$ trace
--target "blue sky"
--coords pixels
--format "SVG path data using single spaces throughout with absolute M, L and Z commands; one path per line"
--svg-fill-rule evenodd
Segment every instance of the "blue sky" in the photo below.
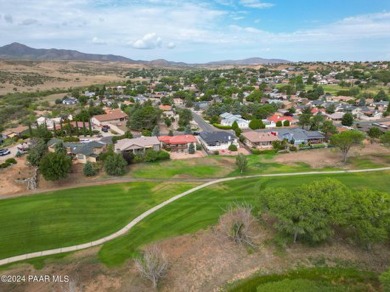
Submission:
M 39 48 L 54 48 L 75 49 L 83 52 L 121 55 L 134 59 L 149 60 L 163 58 L 168 60 L 194 63 L 230 59 L 239 59 L 252 57 L 279 58 L 295 61 L 370 60 L 390 60 L 390 1 L 380 0 L 329 0 L 325 1 L 309 0 L 216 0 L 209 1 L 149 0 L 68 0 L 64 1 L 50 0 L 31 1 L 23 0 L 0 0 L 0 45 L 16 42 Z

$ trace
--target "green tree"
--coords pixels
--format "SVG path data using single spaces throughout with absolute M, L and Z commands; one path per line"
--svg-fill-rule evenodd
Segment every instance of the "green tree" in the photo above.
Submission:
M 373 127 L 369 129 L 367 133 L 368 135 L 371 139 L 371 142 L 372 144 L 374 139 L 378 139 L 381 135 L 383 135 L 382 131 L 378 128 L 377 127 Z
M 187 125 L 191 122 L 192 118 L 192 112 L 188 109 L 183 109 L 178 111 L 179 116 L 179 120 L 178 124 L 183 127 Z
M 289 127 L 290 125 L 290 121 L 286 120 L 283 122 L 283 126 L 285 127 Z
M 84 166 L 83 170 L 83 174 L 88 177 L 90 177 L 95 176 L 98 172 L 97 168 L 93 165 L 94 164 L 88 161 Z
M 333 179 L 326 179 L 321 181 L 316 181 L 292 190 L 283 188 L 269 189 L 262 191 L 259 197 L 260 209 L 268 213 L 277 219 L 276 228 L 280 231 L 293 237 L 295 243 L 299 236 L 311 242 L 320 242 L 329 238 L 333 234 L 332 226 L 346 223 L 345 212 L 350 207 L 346 202 L 346 194 L 349 190 L 339 182 Z
M 347 126 L 352 126 L 353 124 L 354 119 L 352 114 L 350 113 L 345 113 L 342 118 L 341 123 L 342 125 Z
M 386 146 L 390 147 L 390 131 L 385 132 L 383 135 L 382 135 L 380 140 L 382 144 L 384 144 Z
M 326 113 L 329 114 L 333 114 L 335 112 L 336 108 L 335 104 L 331 103 L 333 104 L 329 104 L 325 109 Z
M 125 174 L 126 172 L 127 161 L 123 158 L 121 154 L 119 154 L 113 153 L 106 158 L 104 164 L 104 168 L 106 172 L 108 175 L 117 176 L 121 176 Z
M 252 120 L 251 120 L 249 124 L 249 128 L 253 130 L 260 129 L 266 128 L 265 127 L 265 126 L 263 122 L 261 121 L 263 120 L 258 119 L 254 119 Z
M 188 135 L 191 134 L 192 134 L 191 126 L 190 125 L 186 125 L 184 132 L 184 134 Z
M 47 151 L 47 147 L 45 141 L 41 138 L 33 138 L 31 142 L 29 153 L 27 157 L 28 162 L 32 165 L 35 166 L 39 166 L 41 160 Z
M 63 178 L 66 178 L 71 169 L 72 163 L 70 157 L 63 153 L 63 150 L 58 152 L 53 152 L 45 154 L 41 161 L 39 165 L 39 169 L 45 179 L 49 181 L 56 181 Z
M 194 154 L 195 152 L 195 147 L 193 143 L 192 142 L 189 146 L 188 151 L 189 154 Z
M 332 121 L 324 121 L 320 127 L 320 129 L 324 134 L 326 141 L 328 141 L 331 135 L 335 134 L 337 133 L 337 129 L 334 125 Z
M 381 192 L 365 189 L 353 192 L 352 196 L 353 200 L 350 205 L 349 213 L 351 214 L 348 219 L 348 227 L 352 229 L 359 242 L 365 245 L 367 249 L 371 249 L 372 243 L 384 242 L 389 238 L 390 224 L 390 198 L 389 194 Z
M 65 147 L 63 142 L 62 141 L 58 143 L 55 146 L 55 152 L 57 153 L 66 155 L 67 153 L 67 151 Z
M 348 153 L 351 148 L 351 147 L 356 146 L 361 144 L 365 137 L 365 136 L 362 132 L 355 130 L 349 130 L 351 131 L 347 131 L 337 134 L 333 135 L 331 138 L 331 144 L 340 149 L 342 153 L 342 159 L 345 164 L 346 162 Z
M 246 171 L 248 165 L 248 161 L 246 156 L 243 154 L 241 153 L 236 156 L 236 165 L 241 174 Z
M 159 136 L 160 134 L 160 130 L 158 125 L 157 125 L 153 128 L 152 135 L 153 136 Z

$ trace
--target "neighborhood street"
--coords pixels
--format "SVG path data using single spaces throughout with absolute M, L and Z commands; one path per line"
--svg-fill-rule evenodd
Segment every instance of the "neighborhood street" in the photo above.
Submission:
M 200 129 L 202 129 L 202 131 L 209 132 L 213 132 L 219 130 L 217 129 L 208 123 L 198 114 L 192 111 L 193 120 L 198 124 Z

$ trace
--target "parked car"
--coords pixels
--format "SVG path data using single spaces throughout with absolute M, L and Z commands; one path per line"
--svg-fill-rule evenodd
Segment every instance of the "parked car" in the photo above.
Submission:
M 9 149 L 0 149 L 0 156 L 4 156 L 10 154 L 10 153 Z

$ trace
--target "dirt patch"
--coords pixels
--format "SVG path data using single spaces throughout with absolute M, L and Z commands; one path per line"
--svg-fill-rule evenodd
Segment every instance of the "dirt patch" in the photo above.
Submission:
M 256 272 L 269 273 L 277 273 L 293 268 L 301 267 L 353 265 L 364 269 L 382 272 L 390 264 L 390 248 L 386 246 L 377 246 L 369 252 L 347 244 L 340 239 L 335 239 L 332 243 L 314 247 L 309 247 L 299 244 L 292 245 L 283 252 L 278 251 L 267 242 L 274 236 L 273 231 L 258 225 L 259 236 L 256 249 L 249 249 L 244 246 L 237 245 L 223 238 L 216 227 L 190 235 L 185 235 L 161 241 L 158 244 L 167 256 L 170 266 L 166 277 L 160 282 L 159 291 L 217 291 L 228 283 L 236 280 L 245 278 Z M 9 270 L 6 274 L 54 275 L 70 276 L 71 283 L 29 283 L 0 287 L 14 292 L 25 291 L 41 292 L 52 291 L 152 291 L 150 282 L 140 277 L 132 260 L 120 267 L 109 269 L 97 261 L 96 254 L 99 248 L 93 248 L 78 252 L 56 263 L 49 264 L 43 269 L 38 271 L 29 266 L 22 266 Z M 69 290 L 70 285 L 76 286 L 76 290 Z
M 275 158 L 275 162 L 286 164 L 293 164 L 302 162 L 309 165 L 314 168 L 333 167 L 345 167 L 341 160 L 341 154 L 338 149 L 334 148 L 329 148 L 325 149 L 318 149 L 295 152 L 288 153 L 279 155 Z M 377 163 L 386 163 L 387 160 L 375 155 L 379 154 L 383 155 L 390 155 L 390 149 L 382 146 L 378 144 L 371 144 L 367 143 L 362 147 L 355 147 L 350 150 L 348 157 L 366 157 Z
M 17 182 L 16 180 L 29 178 L 33 176 L 33 168 L 27 165 L 25 156 L 20 158 L 14 158 L 17 160 L 17 164 L 12 165 L 4 169 L 0 169 L 0 197 L 4 195 L 10 195 L 26 191 L 27 184 L 21 182 Z
M 199 158 L 204 157 L 207 155 L 203 152 L 201 151 L 197 151 L 193 154 L 183 153 L 175 152 L 171 152 L 170 154 L 170 158 L 173 160 L 180 160 L 184 159 Z

